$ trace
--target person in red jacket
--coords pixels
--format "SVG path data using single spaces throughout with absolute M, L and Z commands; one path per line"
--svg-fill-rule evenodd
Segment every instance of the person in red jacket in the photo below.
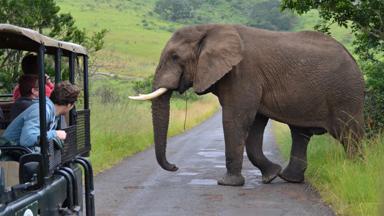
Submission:
M 22 61 L 22 68 L 23 74 L 28 75 L 38 75 L 38 59 L 36 55 L 30 54 L 26 56 L 25 56 Z M 46 84 L 45 89 L 46 95 L 48 98 L 51 94 L 54 88 L 54 84 L 50 80 L 48 75 L 46 75 Z M 19 98 L 21 97 L 19 85 L 16 85 L 13 91 L 13 101 L 15 101 Z

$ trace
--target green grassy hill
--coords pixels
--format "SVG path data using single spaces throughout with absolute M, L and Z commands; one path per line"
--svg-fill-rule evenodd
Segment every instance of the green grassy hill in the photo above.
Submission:
M 96 58 L 101 67 L 99 71 L 130 76 L 138 76 L 143 77 L 152 74 L 156 65 L 161 51 L 165 43 L 170 38 L 171 32 L 161 29 L 174 25 L 146 15 L 152 10 L 155 0 L 145 0 L 147 1 L 133 0 L 124 1 L 116 0 L 84 0 L 80 1 L 60 0 L 57 2 L 60 7 L 62 12 L 71 13 L 75 19 L 78 26 L 93 31 L 98 31 L 105 28 L 109 31 L 106 36 L 105 41 L 105 48 L 97 54 Z M 152 27 L 145 28 L 145 23 L 150 23 Z

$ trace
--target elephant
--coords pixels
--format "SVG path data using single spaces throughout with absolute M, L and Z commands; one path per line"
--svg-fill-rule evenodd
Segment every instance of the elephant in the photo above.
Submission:
M 278 176 L 289 182 L 299 183 L 304 181 L 304 173 L 307 167 L 307 145 L 313 135 L 329 133 L 343 145 L 346 153 L 352 157 L 358 153 L 364 136 L 363 121 L 364 80 L 361 72 L 355 60 L 345 47 L 330 36 L 315 31 L 287 32 L 272 31 L 239 25 L 219 24 L 207 24 L 183 27 L 175 32 L 164 47 L 154 76 L 152 93 L 131 97 L 131 99 L 152 101 L 152 111 L 156 157 L 159 164 L 164 170 L 175 171 L 179 168 L 168 162 L 166 156 L 167 134 L 169 122 L 170 100 L 173 90 L 182 93 L 191 87 L 197 95 L 212 93 L 217 97 L 222 108 L 222 119 L 225 145 L 226 173 L 218 181 L 218 185 L 239 186 L 243 185 L 245 180 L 241 173 L 242 167 L 244 148 L 251 163 L 262 171 L 262 183 L 269 183 Z M 283 171 L 281 166 L 270 161 L 262 151 L 264 129 L 269 118 L 289 125 L 292 138 L 291 156 L 288 164 Z

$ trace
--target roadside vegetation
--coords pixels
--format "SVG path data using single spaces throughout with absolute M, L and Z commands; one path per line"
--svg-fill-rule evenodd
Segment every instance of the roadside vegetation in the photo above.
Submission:
M 382 199 L 384 195 L 383 169 L 384 157 L 384 140 L 383 136 L 364 141 L 365 151 L 363 160 L 351 160 L 347 159 L 342 145 L 328 135 L 312 136 L 308 149 L 308 167 L 305 176 L 307 181 L 311 183 L 319 192 L 323 200 L 332 207 L 333 210 L 339 215 L 380 215 L 379 211 L 382 206 Z M 275 137 L 284 159 L 288 162 L 291 148 L 291 138 L 289 128 L 284 124 L 273 122 Z

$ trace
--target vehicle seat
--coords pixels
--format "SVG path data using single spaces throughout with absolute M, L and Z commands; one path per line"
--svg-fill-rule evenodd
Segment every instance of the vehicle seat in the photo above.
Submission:
M 0 110 L 1 108 L 2 118 L 0 115 L 0 129 L 4 130 L 10 124 L 11 120 L 11 109 L 13 105 L 13 102 L 0 102 Z
M 5 187 L 8 188 L 19 184 L 19 162 L 13 161 L 0 161 L 0 169 L 3 168 L 3 173 L 5 176 Z
M 25 147 L 19 146 L 0 146 L 0 169 L 3 168 L 5 180 L 5 188 L 10 187 L 16 185 L 20 183 L 19 176 L 19 163 L 20 157 L 21 157 L 26 154 L 32 153 L 33 152 L 29 149 Z

